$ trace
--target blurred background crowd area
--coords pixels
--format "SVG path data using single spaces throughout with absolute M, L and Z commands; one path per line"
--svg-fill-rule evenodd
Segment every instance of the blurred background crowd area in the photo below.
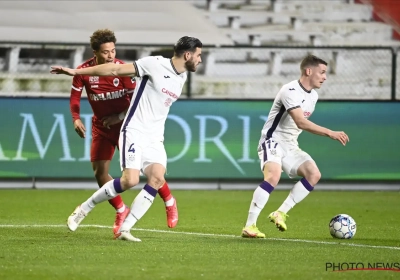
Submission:
M 0 1 L 0 96 L 69 96 L 71 85 L 71 77 L 50 75 L 49 70 L 51 65 L 74 67 L 93 56 L 89 41 L 91 35 L 96 29 L 107 28 L 114 30 L 117 37 L 117 58 L 130 62 L 148 55 L 173 56 L 172 46 L 178 38 L 186 35 L 197 37 L 203 42 L 203 62 L 198 71 L 190 76 L 185 87 L 183 97 L 189 98 L 226 99 L 272 99 L 283 84 L 299 77 L 299 63 L 306 54 L 312 53 L 326 60 L 329 64 L 328 81 L 319 91 L 320 99 L 379 100 L 400 100 L 400 4 L 398 0 L 193 0 L 167 1 L 53 1 Z

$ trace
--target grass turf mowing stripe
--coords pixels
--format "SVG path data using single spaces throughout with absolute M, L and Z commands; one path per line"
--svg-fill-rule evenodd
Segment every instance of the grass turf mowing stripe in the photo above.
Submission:
M 381 246 L 361 244 L 349 243 L 332 242 L 324 241 L 319 241 L 300 239 L 271 238 L 264 238 L 265 240 L 284 241 L 288 242 L 309 243 L 314 244 L 337 245 L 348 246 L 353 247 L 370 248 L 381 249 L 396 250 L 400 250 L 400 247 L 386 246 Z M 173 231 L 152 229 L 135 228 L 131 229 L 135 231 L 140 231 L 160 233 L 180 234 L 185 235 L 203 236 L 214 237 L 237 238 L 243 238 L 237 235 L 221 234 L 203 233 L 191 232 Z M 24 225 L 12 225 L 0 224 L 0 228 L 20 228 L 37 227 L 41 228 L 48 227 L 58 228 L 63 227 L 67 228 L 67 225 L 46 225 L 42 224 Z M 101 228 L 112 229 L 112 226 L 96 225 L 80 225 L 80 227 L 86 227 Z

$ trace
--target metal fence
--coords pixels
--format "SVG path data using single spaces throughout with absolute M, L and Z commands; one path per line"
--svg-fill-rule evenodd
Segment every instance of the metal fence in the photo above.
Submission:
M 319 91 L 320 99 L 373 100 L 400 100 L 400 77 L 398 48 L 392 47 L 335 47 L 263 46 L 258 47 L 250 46 L 224 46 L 220 47 L 203 47 L 203 62 L 196 73 L 189 76 L 183 95 L 189 98 L 272 99 L 283 84 L 299 78 L 299 66 L 302 58 L 307 54 L 317 55 L 328 62 L 328 79 Z M 51 65 L 59 65 L 75 67 L 92 56 L 92 51 L 86 46 L 81 45 L 33 44 L 14 44 L 0 43 L 0 95 L 15 96 L 21 95 L 44 96 L 69 96 L 71 84 L 71 77 L 50 75 L 48 72 Z M 172 46 L 154 46 L 117 45 L 117 57 L 128 62 L 149 55 L 162 55 L 166 57 L 172 56 Z

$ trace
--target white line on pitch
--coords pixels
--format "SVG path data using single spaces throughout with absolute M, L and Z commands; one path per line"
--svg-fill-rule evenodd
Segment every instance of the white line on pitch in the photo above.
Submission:
M 285 241 L 289 242 L 308 243 L 316 244 L 337 245 L 355 247 L 370 248 L 383 249 L 396 250 L 400 250 L 400 247 L 386 246 L 371 245 L 350 243 L 343 243 L 323 241 L 318 241 L 299 239 L 272 238 L 265 238 L 265 240 Z M 140 231 L 162 233 L 177 234 L 186 235 L 203 236 L 214 237 L 237 238 L 241 237 L 237 235 L 221 234 L 206 233 L 188 232 L 176 231 L 164 230 L 150 229 L 136 228 L 131 229 L 135 231 Z M 42 225 L 38 224 L 30 225 L 10 225 L 0 224 L 0 228 L 25 228 L 32 227 L 45 228 L 43 227 L 53 228 L 66 227 L 66 225 Z M 111 226 L 97 225 L 92 225 L 80 225 L 80 227 L 85 227 L 104 228 L 111 229 Z

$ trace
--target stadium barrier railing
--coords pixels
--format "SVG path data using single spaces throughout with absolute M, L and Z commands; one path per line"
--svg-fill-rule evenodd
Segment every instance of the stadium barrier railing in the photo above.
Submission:
M 183 97 L 194 99 L 272 99 L 283 84 L 298 77 L 300 60 L 307 54 L 315 54 L 328 62 L 328 79 L 319 92 L 320 100 L 400 100 L 400 61 L 398 47 L 354 47 L 320 46 L 273 46 L 204 46 L 203 51 L 203 62 L 195 74 L 190 73 L 183 92 Z M 71 81 L 70 77 L 50 75 L 48 72 L 51 65 L 59 65 L 75 67 L 92 56 L 92 52 L 88 46 L 76 44 L 23 44 L 0 42 L 0 95 L 7 96 L 42 96 L 46 97 L 69 96 Z M 128 62 L 135 60 L 148 55 L 162 55 L 166 57 L 172 56 L 172 46 L 160 45 L 129 45 L 117 44 L 117 57 Z

